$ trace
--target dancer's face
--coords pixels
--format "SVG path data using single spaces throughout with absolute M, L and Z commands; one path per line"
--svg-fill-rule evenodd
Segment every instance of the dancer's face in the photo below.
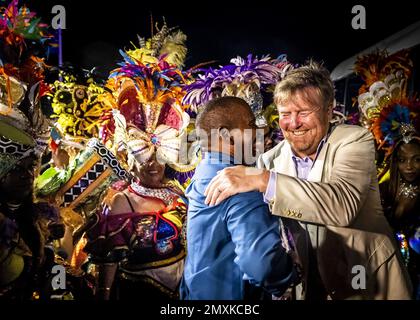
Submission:
M 398 150 L 397 158 L 398 168 L 402 178 L 406 181 L 410 183 L 418 182 L 420 177 L 420 144 L 411 142 L 407 144 L 402 144 Z
M 138 178 L 140 179 L 141 184 L 147 187 L 156 188 L 161 186 L 164 178 L 165 165 L 159 162 L 156 158 L 156 154 L 152 154 L 154 155 L 147 161 L 139 166 L 138 174 Z

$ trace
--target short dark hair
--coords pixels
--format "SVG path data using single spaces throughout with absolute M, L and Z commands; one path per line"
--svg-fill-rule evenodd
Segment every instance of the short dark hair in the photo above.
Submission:
M 252 115 L 252 110 L 245 100 L 237 97 L 229 96 L 217 98 L 209 101 L 198 115 L 196 121 L 196 125 L 197 129 L 204 130 L 208 134 L 210 134 L 212 129 L 217 129 L 221 127 L 227 128 L 229 130 L 237 128 L 240 120 L 246 115 Z

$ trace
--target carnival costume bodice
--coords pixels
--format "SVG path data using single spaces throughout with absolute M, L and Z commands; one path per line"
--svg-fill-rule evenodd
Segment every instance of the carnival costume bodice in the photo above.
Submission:
M 182 275 L 183 259 L 185 257 L 183 225 L 186 217 L 186 205 L 179 194 L 169 187 L 154 189 L 146 188 L 137 183 L 133 183 L 123 191 L 132 212 L 114 214 L 106 204 L 96 216 L 97 222 L 88 233 L 89 241 L 85 250 L 90 253 L 94 262 L 119 262 L 119 272 L 126 278 L 136 280 L 140 278 L 147 279 L 159 287 L 167 288 L 175 291 Z M 146 199 L 157 199 L 163 203 L 163 208 L 157 211 L 143 212 L 136 212 L 132 203 L 126 193 Z

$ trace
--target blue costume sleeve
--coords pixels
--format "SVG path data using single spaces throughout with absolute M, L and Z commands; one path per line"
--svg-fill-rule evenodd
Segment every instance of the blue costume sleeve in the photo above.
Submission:
M 263 200 L 262 194 L 258 192 L 249 192 L 234 196 L 225 202 L 225 218 L 232 240 L 235 245 L 235 252 L 237 256 L 235 261 L 246 276 L 253 282 L 264 287 L 270 293 L 277 296 L 282 294 L 292 282 L 296 280 L 296 274 L 291 259 L 287 254 L 281 244 L 279 228 L 279 221 L 278 217 L 272 216 L 269 211 L 268 207 Z

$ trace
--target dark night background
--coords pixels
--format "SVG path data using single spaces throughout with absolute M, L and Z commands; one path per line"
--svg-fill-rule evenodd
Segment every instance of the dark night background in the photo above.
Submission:
M 250 3 L 243 1 L 172 1 L 87 1 L 74 0 L 70 1 L 45 0 L 24 2 L 41 16 L 45 22 L 50 23 L 53 16 L 50 9 L 57 4 L 65 5 L 67 29 L 63 31 L 63 43 L 64 61 L 89 69 L 95 66 L 104 73 L 115 67 L 115 63 L 120 59 L 118 49 L 130 47 L 130 40 L 137 44 L 137 34 L 147 38 L 151 34 L 150 13 L 157 22 L 164 16 L 169 26 L 179 26 L 187 36 L 188 55 L 186 63 L 187 67 L 209 60 L 216 60 L 221 64 L 227 63 L 231 57 L 251 53 L 258 55 L 269 54 L 273 57 L 286 53 L 292 62 L 301 63 L 310 57 L 323 61 L 331 71 L 338 63 L 415 22 L 420 20 L 420 13 L 415 7 L 415 1 L 395 1 L 387 3 L 380 1 L 343 1 L 335 3 L 327 2 L 255 0 Z M 366 30 L 354 30 L 351 26 L 352 17 L 351 8 L 358 3 L 366 7 L 367 26 Z

